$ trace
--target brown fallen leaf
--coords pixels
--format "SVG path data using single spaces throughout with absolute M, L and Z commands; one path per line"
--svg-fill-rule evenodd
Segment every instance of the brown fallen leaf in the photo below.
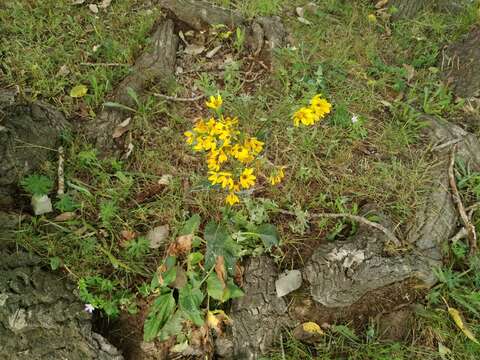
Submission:
M 378 9 L 380 9 L 384 7 L 388 4 L 389 0 L 382 0 L 378 1 L 375 5 L 375 8 Z
M 149 247 L 152 249 L 156 249 L 160 247 L 165 244 L 168 240 L 169 232 L 169 226 L 167 225 L 161 225 L 163 226 L 158 226 L 154 228 L 147 233 L 145 237 L 149 242 Z
M 243 287 L 243 278 L 244 272 L 245 270 L 243 266 L 238 263 L 236 263 L 235 268 L 234 278 L 235 282 L 239 287 Z
M 140 204 L 141 204 L 147 201 L 156 195 L 162 193 L 165 189 L 167 187 L 163 184 L 151 184 L 146 187 L 140 192 L 135 195 L 135 201 Z
M 223 310 L 215 310 L 213 311 L 208 311 L 207 314 L 207 321 L 208 327 L 216 332 L 217 336 L 221 336 L 223 334 L 225 325 L 228 325 L 232 323 L 232 320 L 227 316 Z
M 120 234 L 121 234 L 123 240 L 128 241 L 135 239 L 137 236 L 136 232 L 131 230 L 127 230 L 125 229 L 123 230 L 122 230 Z
M 92 13 L 97 14 L 99 11 L 98 6 L 95 4 L 89 4 L 88 6 L 91 12 L 94 12 Z
M 415 70 L 413 66 L 408 64 L 403 64 L 403 68 L 406 70 L 407 74 L 406 78 L 408 83 L 409 82 L 413 79 L 413 78 L 415 74 Z
M 100 8 L 105 9 L 110 6 L 110 5 L 112 1 L 113 0 L 104 0 L 97 6 Z
M 225 283 L 227 275 L 226 273 L 225 266 L 224 257 L 222 256 L 217 256 L 215 264 L 215 271 L 217 275 L 219 280 L 221 281 L 223 288 L 225 288 Z
M 113 132 L 112 137 L 114 139 L 121 137 L 124 133 L 128 131 L 129 129 L 128 125 L 130 124 L 131 119 L 129 116 L 127 119 L 122 122 L 118 125 L 116 127 Z
M 199 55 L 205 51 L 205 46 L 202 45 L 190 44 L 186 46 L 184 52 L 188 55 Z
M 75 217 L 75 213 L 73 212 L 65 212 L 63 213 L 58 215 L 54 218 L 54 222 L 55 221 L 61 222 L 70 220 L 74 218 Z
M 177 248 L 177 252 L 185 254 L 190 252 L 192 246 L 193 234 L 187 234 L 189 235 L 185 235 L 179 236 L 176 240 Z
M 313 322 L 306 322 L 299 325 L 295 328 L 293 332 L 293 336 L 298 340 L 303 342 L 312 344 L 318 342 L 325 333 L 317 323 Z

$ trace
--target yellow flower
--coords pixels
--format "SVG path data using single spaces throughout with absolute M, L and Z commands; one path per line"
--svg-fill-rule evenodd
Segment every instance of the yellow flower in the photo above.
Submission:
M 246 140 L 245 141 L 245 147 L 249 149 L 256 155 L 258 155 L 263 149 L 264 142 L 258 140 L 257 138 L 253 137 Z
M 283 179 L 285 177 L 284 168 L 285 167 L 281 167 L 276 174 L 273 174 L 269 177 L 269 181 L 271 185 L 275 185 L 280 183 Z
M 219 174 L 217 183 L 219 183 L 220 184 L 222 188 L 232 189 L 234 185 L 234 182 L 232 178 L 232 174 L 229 172 L 221 172 L 217 173 Z
M 238 196 L 234 193 L 232 192 L 230 192 L 227 196 L 225 200 L 228 205 L 233 206 L 235 204 L 240 202 L 240 200 Z
M 313 112 L 315 114 L 316 120 L 317 121 L 322 118 L 331 111 L 331 104 L 325 99 L 321 98 L 321 97 L 320 93 L 311 99 L 310 104 L 310 108 Z
M 218 163 L 221 164 L 227 161 L 228 159 L 228 158 L 224 151 L 220 151 L 218 157 Z
M 315 113 L 309 108 L 303 107 L 294 113 L 293 118 L 294 126 L 298 127 L 301 123 L 304 125 L 313 125 L 315 121 Z
M 219 183 L 219 173 L 214 171 L 209 171 L 210 176 L 208 178 L 212 185 Z
M 201 120 L 197 121 L 193 129 L 196 133 L 201 134 L 207 133 L 209 130 L 207 125 L 203 119 L 199 119 Z
M 186 131 L 184 134 L 184 135 L 186 138 L 186 143 L 190 145 L 193 144 L 194 140 L 195 140 L 195 136 L 192 131 Z
M 212 156 L 207 159 L 207 165 L 209 170 L 214 171 L 218 171 L 220 170 L 220 166 L 218 162 L 217 163 L 217 158 L 213 156 Z
M 244 188 L 246 189 L 249 188 L 255 184 L 256 177 L 257 176 L 253 175 L 253 169 L 251 168 L 245 168 L 242 173 L 240 177 L 240 185 Z
M 209 101 L 206 102 L 206 106 L 209 108 L 216 110 L 220 108 L 223 102 L 223 101 L 220 95 L 217 95 L 217 97 L 213 96 L 210 96 Z
M 248 148 L 244 147 L 240 145 L 236 144 L 237 145 L 234 145 L 230 151 L 231 154 L 234 158 L 243 163 L 246 163 L 252 160 L 252 158 L 250 154 L 249 153 Z

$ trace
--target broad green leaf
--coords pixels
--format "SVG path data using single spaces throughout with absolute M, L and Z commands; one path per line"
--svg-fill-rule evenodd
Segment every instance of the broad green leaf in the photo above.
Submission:
M 179 236 L 186 235 L 194 234 L 197 232 L 200 225 L 201 219 L 199 215 L 195 214 L 186 221 L 179 233 Z
M 180 310 L 177 310 L 174 315 L 170 318 L 157 335 L 160 341 L 166 341 L 169 337 L 174 336 L 181 333 L 183 326 L 183 322 L 186 318 L 184 313 Z
M 74 98 L 79 98 L 85 96 L 88 91 L 88 89 L 85 85 L 81 84 L 72 88 L 70 92 L 70 96 Z
M 161 285 L 163 286 L 167 286 L 171 284 L 174 280 L 175 281 L 177 273 L 177 268 L 174 266 L 168 270 L 161 274 L 163 281 Z
M 186 284 L 183 288 L 179 290 L 179 305 L 180 309 L 184 312 L 195 325 L 200 326 L 204 324 L 203 314 L 201 310 L 200 311 L 200 306 L 203 301 L 204 296 L 202 292 L 199 288 L 192 288 L 192 284 Z
M 50 265 L 52 270 L 56 270 L 60 267 L 61 263 L 61 259 L 58 257 L 53 257 L 51 258 L 50 259 Z
M 150 309 L 150 311 L 144 323 L 144 341 L 151 341 L 157 336 L 159 332 L 162 328 L 167 322 L 170 318 L 176 306 L 175 300 L 171 292 L 159 296 L 156 298 Z
M 237 286 L 232 279 L 229 279 L 227 282 L 227 287 L 229 294 L 229 299 L 239 298 L 240 297 L 244 296 L 244 291 Z
M 211 222 L 206 225 L 204 236 L 207 243 L 207 247 L 205 255 L 205 268 L 210 269 L 215 265 L 216 259 L 219 255 L 224 257 L 226 267 L 229 274 L 233 274 L 236 260 L 239 250 L 237 244 L 232 239 L 225 226 Z
M 203 254 L 199 252 L 193 252 L 188 255 L 188 262 L 190 265 L 191 266 L 195 265 L 202 261 L 204 258 Z
M 141 105 L 137 94 L 133 88 L 129 87 L 127 87 L 127 94 L 133 99 L 137 106 Z
M 221 301 L 225 301 L 224 297 L 225 293 L 225 289 L 222 283 L 215 272 L 212 272 L 209 276 L 207 280 L 207 292 L 209 296 L 217 300 Z
M 273 246 L 277 246 L 279 243 L 279 237 L 278 232 L 275 226 L 271 224 L 263 224 L 259 226 L 258 226 L 256 230 L 260 237 L 263 242 L 266 249 L 270 249 Z

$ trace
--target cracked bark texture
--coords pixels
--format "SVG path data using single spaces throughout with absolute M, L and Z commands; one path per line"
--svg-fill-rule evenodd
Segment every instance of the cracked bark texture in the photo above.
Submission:
M 436 281 L 432 268 L 441 265 L 442 260 L 441 249 L 457 229 L 458 214 L 451 198 L 448 180 L 448 161 L 451 147 L 446 146 L 433 154 L 437 159 L 437 165 L 431 172 L 432 183 L 424 205 L 418 212 L 414 223 L 407 232 L 406 241 L 409 248 L 408 252 L 395 255 L 386 255 L 384 250 L 385 236 L 376 230 L 361 225 L 357 234 L 348 241 L 322 245 L 315 251 L 303 272 L 303 276 L 310 284 L 310 292 L 313 299 L 324 306 L 332 308 L 349 306 L 354 304 L 370 292 L 377 290 L 389 285 L 413 279 L 427 287 L 433 286 Z M 460 140 L 456 159 L 461 159 L 474 170 L 480 170 L 480 143 L 475 136 L 448 122 L 425 117 L 425 121 L 429 124 L 428 135 L 433 145 L 444 144 L 453 140 Z M 381 217 L 384 226 L 392 228 L 387 218 Z
M 16 203 L 15 195 L 18 183 L 23 177 L 39 168 L 49 158 L 59 139 L 62 130 L 67 127 L 67 122 L 63 114 L 48 105 L 39 102 L 29 103 L 20 103 L 15 101 L 15 95 L 8 95 L 3 91 L 0 95 L 0 207 L 10 207 Z
M 133 108 L 137 106 L 134 99 L 128 93 L 130 87 L 139 97 L 148 85 L 150 85 L 156 81 L 164 85 L 173 77 L 176 58 L 176 53 L 178 42 L 178 38 L 174 31 L 174 23 L 170 20 L 162 20 L 157 27 L 151 38 L 150 44 L 139 57 L 136 61 L 131 73 L 117 86 L 112 101 Z M 132 114 L 130 112 L 117 108 L 105 107 L 97 116 L 93 123 L 89 125 L 89 136 L 95 140 L 97 148 L 104 153 L 114 150 L 115 146 L 114 140 L 112 137 L 115 127 Z
M 243 297 L 233 301 L 231 316 L 233 322 L 231 332 L 231 336 L 227 339 L 223 338 L 217 339 L 216 346 L 217 355 L 227 359 L 258 359 L 260 355 L 265 354 L 272 344 L 277 341 L 282 327 L 291 325 L 287 312 L 287 306 L 285 298 L 277 298 L 275 290 L 275 281 L 278 276 L 278 270 L 272 259 L 266 256 L 250 258 L 245 268 L 243 289 L 246 293 Z
M 445 52 L 442 61 L 442 65 L 444 68 L 444 76 L 451 84 L 456 95 L 465 98 L 480 97 L 480 26 L 477 26 L 459 40 L 448 47 Z
M 89 316 L 83 310 L 83 305 L 74 294 L 74 285 L 54 273 L 43 271 L 39 265 L 39 259 L 23 253 L 9 254 L 2 251 L 0 263 L 0 358 L 12 360 L 56 360 L 60 359 L 77 360 L 123 360 L 119 352 L 100 335 L 92 332 Z
M 470 0 L 390 0 L 387 5 L 390 6 L 394 6 L 398 11 L 394 15 L 394 19 L 405 18 L 411 18 L 419 14 L 423 10 L 430 7 L 440 11 L 456 12 L 463 11 L 468 4 Z

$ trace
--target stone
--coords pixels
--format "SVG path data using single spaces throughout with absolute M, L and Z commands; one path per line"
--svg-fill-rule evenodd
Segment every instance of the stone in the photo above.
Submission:
M 290 270 L 280 275 L 278 279 L 276 280 L 275 285 L 277 297 L 282 297 L 300 288 L 302 284 L 302 273 L 298 270 Z
M 31 204 L 35 215 L 41 215 L 52 212 L 53 211 L 52 204 L 52 203 L 50 199 L 47 195 L 33 195 L 31 199 Z

